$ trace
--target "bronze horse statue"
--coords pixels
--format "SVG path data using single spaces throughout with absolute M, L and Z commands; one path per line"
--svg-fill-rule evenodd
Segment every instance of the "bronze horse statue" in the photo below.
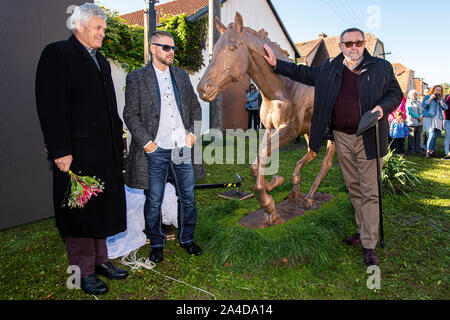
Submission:
M 226 28 L 216 16 L 215 20 L 216 26 L 221 35 L 214 47 L 213 57 L 197 87 L 200 98 L 206 101 L 214 101 L 217 94 L 227 88 L 231 83 L 240 81 L 247 72 L 259 88 L 263 98 L 260 113 L 260 118 L 266 130 L 260 146 L 257 158 L 251 167 L 252 172 L 256 179 L 256 191 L 258 192 L 260 205 L 265 212 L 265 217 L 270 225 L 283 222 L 275 209 L 274 199 L 267 193 L 284 182 L 284 178 L 274 175 L 270 183 L 264 179 L 264 171 L 267 159 L 275 149 L 287 144 L 302 133 L 309 142 L 309 129 L 313 111 L 314 88 L 273 73 L 273 68 L 264 60 L 265 50 L 262 45 L 266 44 L 271 48 L 278 59 L 288 60 L 288 53 L 268 38 L 268 33 L 263 29 L 257 32 L 249 27 L 244 27 L 242 16 L 236 12 L 235 21 Z M 292 178 L 292 191 L 289 195 L 289 200 L 308 207 L 313 206 L 313 197 L 323 178 L 330 169 L 335 149 L 334 142 L 328 141 L 325 157 L 318 175 L 306 196 L 300 194 L 301 168 L 318 155 L 308 148 L 308 152 L 302 159 L 297 162 Z M 278 145 L 270 142 L 278 140 Z

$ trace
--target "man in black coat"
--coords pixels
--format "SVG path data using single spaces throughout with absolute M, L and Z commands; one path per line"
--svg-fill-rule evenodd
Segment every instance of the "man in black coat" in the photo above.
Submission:
M 49 159 L 53 164 L 53 195 L 56 225 L 66 244 L 69 264 L 79 266 L 81 273 L 81 287 L 86 293 L 97 294 L 108 292 L 108 286 L 96 276 L 100 274 L 115 279 L 121 279 L 128 276 L 126 271 L 116 267 L 109 262 L 105 238 L 126 230 L 126 209 L 124 187 L 121 164 L 123 148 L 122 137 L 122 122 L 118 115 L 114 88 L 109 64 L 105 58 L 97 49 L 101 46 L 106 26 L 106 15 L 98 5 L 87 3 L 76 8 L 70 18 L 71 28 L 74 33 L 68 40 L 52 43 L 46 46 L 41 55 L 37 69 L 35 90 L 37 109 Z M 83 208 L 69 208 L 63 205 L 69 186 L 69 169 L 75 173 L 96 177 L 105 183 L 105 191 L 96 197 L 92 197 Z
M 274 68 L 274 72 L 284 75 L 292 79 L 315 87 L 314 111 L 311 122 L 309 148 L 317 154 L 325 136 L 333 136 L 339 161 L 354 210 L 358 232 L 343 242 L 348 245 L 362 244 L 365 264 L 370 265 L 378 265 L 378 259 L 374 250 L 378 240 L 379 213 L 378 200 L 375 128 L 371 128 L 359 137 L 355 137 L 362 114 L 369 111 L 374 112 L 379 111 L 380 149 L 382 158 L 387 153 L 389 130 L 387 117 L 401 102 L 403 95 L 395 76 L 391 65 L 388 61 L 371 56 L 365 48 L 365 35 L 360 29 L 350 28 L 341 33 L 339 46 L 342 52 L 336 57 L 328 60 L 320 66 L 304 66 L 277 59 L 269 47 L 265 46 L 267 53 L 266 59 Z

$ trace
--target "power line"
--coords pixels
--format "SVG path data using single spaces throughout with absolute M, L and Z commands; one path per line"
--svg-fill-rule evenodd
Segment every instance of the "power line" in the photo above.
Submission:
M 345 23 L 346 26 L 353 25 L 355 25 L 352 18 L 351 17 L 350 19 L 344 9 L 344 11 L 339 7 L 331 0 L 328 0 L 328 2 L 334 9 L 336 13 L 337 14 L 342 18 Z
M 337 3 L 336 7 L 337 6 L 339 5 L 340 9 L 339 10 L 344 13 L 346 17 L 348 17 L 351 22 L 353 25 L 359 27 L 357 28 L 362 28 L 358 21 L 354 19 L 354 18 L 351 14 L 349 10 L 345 7 L 343 3 L 337 0 L 335 0 L 335 3 Z
M 348 8 L 350 13 L 355 17 L 356 17 L 356 21 L 361 24 L 359 25 L 363 27 L 365 26 L 365 23 L 361 19 L 357 13 L 356 13 L 352 7 L 347 1 L 348 0 L 343 0 Z
M 329 0 L 325 0 L 325 4 L 329 7 L 334 14 L 344 22 L 344 26 L 347 26 L 347 21 L 343 18 L 339 12 L 338 13 L 335 7 L 334 9 L 334 5 L 333 7 L 330 2 L 327 1 Z

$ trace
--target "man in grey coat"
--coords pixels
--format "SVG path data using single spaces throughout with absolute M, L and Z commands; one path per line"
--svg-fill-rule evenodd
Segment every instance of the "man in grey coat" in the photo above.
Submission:
M 194 173 L 191 158 L 191 149 L 195 143 L 194 122 L 201 122 L 202 111 L 197 97 L 190 82 L 188 74 L 182 69 L 172 66 L 176 49 L 172 35 L 163 31 L 156 31 L 151 38 L 151 47 L 152 61 L 143 68 L 134 71 L 127 76 L 125 96 L 126 102 L 123 114 L 124 120 L 132 136 L 130 151 L 127 162 L 125 182 L 129 187 L 143 189 L 146 196 L 144 211 L 146 233 L 150 241 L 150 260 L 156 263 L 163 261 L 163 250 L 166 240 L 166 236 L 162 228 L 161 206 L 166 179 L 169 172 L 173 178 L 178 197 L 178 240 L 189 254 L 200 255 L 202 250 L 194 244 L 193 238 L 196 221 L 196 208 L 194 200 Z

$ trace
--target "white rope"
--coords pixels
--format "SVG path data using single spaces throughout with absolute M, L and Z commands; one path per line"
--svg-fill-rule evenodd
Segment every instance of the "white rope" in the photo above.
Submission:
M 154 269 L 157 265 L 155 263 L 149 260 L 149 258 L 145 258 L 143 257 L 139 259 L 136 258 L 137 253 L 139 250 L 139 248 L 125 255 L 121 259 L 121 264 L 122 264 L 131 268 L 131 271 L 139 271 L 143 268 L 150 270 L 164 277 L 169 279 L 183 284 L 212 296 L 216 301 L 216 297 L 215 295 L 200 288 L 198 288 L 182 281 L 173 278 L 165 275 L 161 273 Z

